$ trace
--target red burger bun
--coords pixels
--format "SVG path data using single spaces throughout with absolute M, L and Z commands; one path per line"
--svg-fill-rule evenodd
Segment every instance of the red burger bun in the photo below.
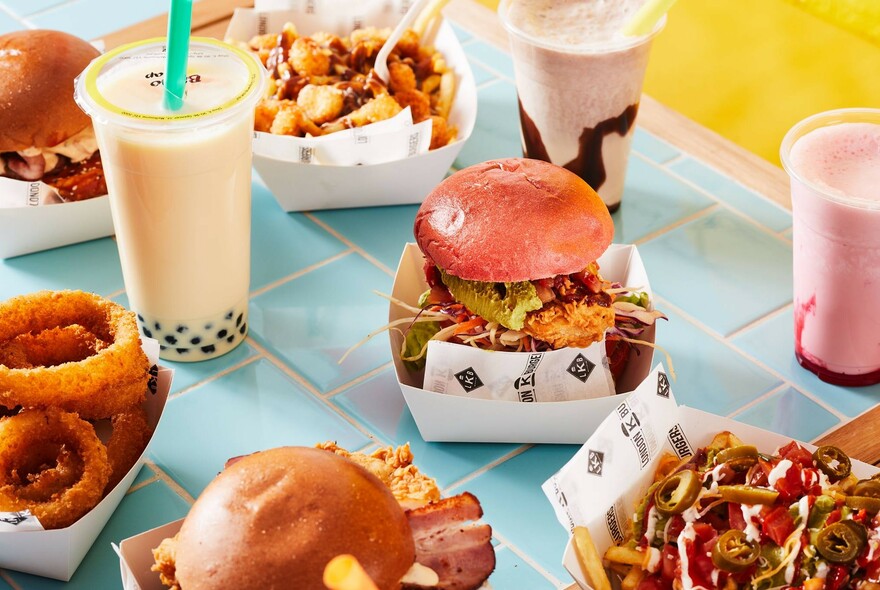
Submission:
M 533 159 L 511 158 L 485 162 L 462 169 L 444 180 L 427 196 L 416 215 L 413 233 L 422 252 L 441 269 L 461 279 L 489 282 L 520 282 L 579 272 L 605 252 L 613 239 L 614 225 L 607 208 L 595 191 L 577 175 L 559 166 Z
M 406 516 L 389 489 L 375 476 L 350 460 L 320 449 L 301 447 L 281 447 L 244 456 L 231 464 L 212 481 L 193 505 L 179 532 L 175 557 L 177 582 L 182 590 L 267 590 L 323 588 L 322 577 L 327 563 L 338 554 L 353 554 L 381 590 L 400 589 L 401 579 L 415 561 L 415 546 Z
M 4 82 L 0 86 L 0 146 L 0 152 L 19 151 L 34 147 L 43 148 L 56 146 L 90 125 L 92 121 L 77 105 L 73 97 L 73 81 L 100 52 L 84 40 L 64 32 L 48 30 L 22 30 L 0 36 L 0 76 Z

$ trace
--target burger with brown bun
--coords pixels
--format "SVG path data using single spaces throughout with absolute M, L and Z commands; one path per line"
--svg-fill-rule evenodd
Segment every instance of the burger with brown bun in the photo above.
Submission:
M 178 590 L 270 590 L 275 589 L 326 590 L 322 580 L 326 565 L 337 555 L 353 555 L 380 590 L 447 588 L 471 590 L 479 587 L 494 569 L 495 562 L 489 525 L 467 523 L 482 516 L 478 501 L 470 494 L 439 500 L 405 511 L 397 500 L 400 495 L 412 497 L 411 491 L 437 486 L 411 465 L 408 447 L 387 448 L 370 455 L 347 452 L 328 442 L 322 448 L 280 447 L 235 459 L 208 486 L 193 505 L 177 536 L 165 540 L 153 553 L 163 583 Z M 389 478 L 385 483 L 370 468 Z
M 76 201 L 107 194 L 100 157 L 90 118 L 79 109 L 73 98 L 73 81 L 100 52 L 84 40 L 63 32 L 47 30 L 23 30 L 0 36 L 0 157 L 0 175 L 23 181 L 42 181 L 55 187 L 63 199 Z
M 416 216 L 413 234 L 426 260 L 424 268 L 429 290 L 421 296 L 419 314 L 407 331 L 403 359 L 419 364 L 423 359 L 430 338 L 472 345 L 483 349 L 532 352 L 569 347 L 587 347 L 608 335 L 606 342 L 613 376 L 618 377 L 629 351 L 626 341 L 635 338 L 662 313 L 651 311 L 647 294 L 629 291 L 626 287 L 603 279 L 596 261 L 610 245 L 615 230 L 612 219 L 601 199 L 589 185 L 569 170 L 538 160 L 515 158 L 484 162 L 461 170 L 441 182 L 426 198 Z

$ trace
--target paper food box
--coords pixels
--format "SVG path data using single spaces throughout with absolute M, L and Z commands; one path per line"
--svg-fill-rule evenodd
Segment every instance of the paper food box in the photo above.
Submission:
M 138 460 L 115 488 L 101 500 L 98 505 L 68 528 L 49 530 L 20 530 L 34 524 L 33 516 L 22 520 L 21 513 L 0 513 L 0 568 L 18 571 L 68 582 L 129 489 L 144 463 L 146 447 Z M 144 339 L 144 349 L 157 371 L 155 393 L 148 393 L 144 403 L 148 422 L 155 432 L 163 413 L 172 382 L 173 370 L 158 366 L 159 345 L 156 340 Z M 102 432 L 99 424 L 98 432 L 100 437 Z
M 444 57 L 447 64 L 455 74 L 455 96 L 447 122 L 458 127 L 457 138 L 444 147 L 428 151 L 431 133 L 429 121 L 412 125 L 409 110 L 391 119 L 314 138 L 301 138 L 255 132 L 253 166 L 284 210 L 292 211 L 419 203 L 447 173 L 472 131 L 476 120 L 477 98 L 475 81 L 462 47 L 450 25 L 444 21 L 436 30 L 435 36 L 429 31 L 422 43 L 434 46 Z M 299 34 L 305 36 L 319 32 L 328 32 L 343 36 L 362 26 L 393 27 L 410 4 L 399 0 L 388 2 L 318 2 L 258 1 L 253 9 L 237 9 L 226 32 L 227 41 L 246 42 L 258 34 L 279 33 L 286 22 L 293 22 Z
M 654 349 L 640 344 L 634 347 L 625 370 L 615 387 L 608 368 L 604 341 L 583 349 L 568 348 L 544 353 L 510 353 L 485 351 L 463 345 L 432 341 L 428 345 L 426 370 L 412 373 L 400 358 L 403 331 L 391 329 L 388 334 L 398 383 L 423 438 L 427 441 L 543 443 L 583 443 L 607 415 L 627 397 L 614 392 L 629 392 L 650 372 Z M 611 245 L 597 261 L 603 278 L 652 294 L 645 269 L 636 247 L 631 245 Z M 427 288 L 423 270 L 424 258 L 416 244 L 406 244 L 394 281 L 392 297 L 415 307 L 420 296 Z M 411 311 L 391 302 L 388 322 L 413 316 Z M 655 328 L 652 324 L 639 338 L 654 343 Z M 543 389 L 536 382 L 548 384 Z M 478 379 L 480 387 L 472 387 Z
M 114 548 L 119 556 L 123 590 L 164 590 L 168 588 L 162 584 L 158 573 L 151 570 L 154 563 L 152 551 L 166 538 L 176 535 L 183 523 L 184 519 L 180 519 L 123 540 L 117 548 L 114 544 Z
M 742 440 L 744 444 L 756 446 L 759 452 L 770 453 L 792 441 L 789 437 L 677 404 L 668 378 L 662 366 L 657 367 L 629 397 L 618 404 L 570 461 L 543 484 L 543 491 L 553 506 L 560 524 L 571 533 L 576 525 L 588 527 L 599 554 L 603 556 L 608 547 L 622 543 L 631 527 L 631 520 L 639 502 L 652 482 L 661 455 L 666 451 L 680 458 L 692 454 L 699 448 L 707 446 L 718 432 L 730 431 Z M 563 556 L 563 564 L 582 589 L 591 589 L 580 568 L 571 538 Z M 866 478 L 877 472 L 878 468 L 852 459 L 852 471 L 858 478 Z M 815 450 L 815 445 L 799 443 L 811 452 Z
M 0 177 L 0 258 L 8 258 L 112 235 L 114 232 L 108 195 L 101 196 L 76 202 L 63 202 L 53 188 L 39 181 L 29 182 Z

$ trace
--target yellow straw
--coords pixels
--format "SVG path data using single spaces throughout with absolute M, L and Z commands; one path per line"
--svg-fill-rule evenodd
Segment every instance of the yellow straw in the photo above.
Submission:
M 379 590 L 354 556 L 347 554 L 335 556 L 326 566 L 323 576 L 324 585 L 331 590 Z
M 649 34 L 663 15 L 672 7 L 676 0 L 648 0 L 624 27 L 621 32 L 627 36 L 641 36 Z

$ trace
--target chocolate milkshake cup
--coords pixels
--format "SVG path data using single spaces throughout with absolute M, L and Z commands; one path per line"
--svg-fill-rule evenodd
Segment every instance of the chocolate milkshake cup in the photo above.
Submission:
M 131 308 L 136 312 L 142 335 L 160 340 L 162 358 L 177 361 L 199 361 L 222 355 L 242 342 L 247 332 L 250 253 L 251 167 L 254 110 L 266 81 L 260 64 L 247 53 L 213 39 L 193 38 L 190 44 L 183 108 L 169 112 L 163 105 L 165 57 L 165 39 L 153 39 L 121 47 L 95 59 L 76 81 L 76 101 L 92 118 L 102 156 L 125 286 Z
M 612 213 L 620 207 L 627 164 L 652 39 L 665 25 L 665 16 L 647 36 L 625 37 L 620 31 L 645 0 L 501 0 L 498 13 L 509 34 L 516 78 L 523 148 L 526 157 L 544 160 L 564 167 L 576 173 L 595 189 Z

